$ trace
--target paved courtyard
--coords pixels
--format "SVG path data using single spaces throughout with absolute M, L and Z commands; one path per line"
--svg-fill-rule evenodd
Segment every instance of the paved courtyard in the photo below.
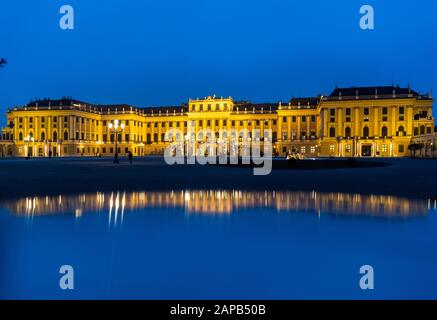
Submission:
M 0 199 L 34 195 L 75 194 L 83 192 L 123 190 L 127 191 L 144 190 L 216 189 L 273 190 L 312 191 L 394 195 L 412 198 L 428 198 L 437 196 L 437 161 L 424 159 L 391 159 L 377 160 L 391 163 L 391 166 L 367 168 L 351 168 L 323 170 L 295 170 L 291 169 L 273 170 L 269 176 L 254 176 L 251 168 L 245 168 L 191 165 L 168 166 L 161 157 L 147 157 L 145 158 L 135 158 L 131 166 L 124 157 L 119 165 L 114 164 L 110 158 L 69 158 L 47 159 L 0 159 L 0 176 L 1 182 Z

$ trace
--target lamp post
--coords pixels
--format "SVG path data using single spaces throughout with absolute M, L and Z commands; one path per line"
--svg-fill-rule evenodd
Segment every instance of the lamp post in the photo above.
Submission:
M 30 157 L 30 142 L 33 142 L 34 140 L 33 136 L 27 135 L 27 136 L 24 140 L 27 144 L 27 150 L 26 159 L 29 159 Z
M 109 123 L 108 125 L 109 129 L 114 131 L 115 139 L 115 146 L 114 163 L 119 163 L 118 156 L 118 143 L 117 145 L 118 139 L 118 133 L 124 131 L 122 130 L 126 127 L 125 126 L 122 122 L 120 125 L 119 120 L 114 120 L 114 125 L 113 123 Z

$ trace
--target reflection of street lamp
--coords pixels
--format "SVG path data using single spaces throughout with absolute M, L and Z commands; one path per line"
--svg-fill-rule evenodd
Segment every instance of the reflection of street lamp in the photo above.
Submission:
M 27 152 L 26 159 L 29 159 L 30 157 L 30 142 L 33 142 L 34 140 L 33 136 L 27 135 L 27 136 L 24 140 L 26 143 L 27 141 Z
M 141 150 L 141 156 L 143 156 L 144 149 L 144 145 L 145 145 L 142 141 L 139 145 Z
M 114 124 L 110 123 L 108 125 L 109 129 L 114 131 L 115 137 L 115 148 L 114 163 L 119 163 L 118 156 L 118 144 L 117 146 L 118 138 L 118 132 L 121 132 L 124 128 L 125 126 L 122 122 L 119 126 L 119 120 L 114 120 Z
M 61 147 L 63 140 L 59 140 L 57 141 L 58 143 L 58 153 L 57 151 L 58 157 L 61 157 Z

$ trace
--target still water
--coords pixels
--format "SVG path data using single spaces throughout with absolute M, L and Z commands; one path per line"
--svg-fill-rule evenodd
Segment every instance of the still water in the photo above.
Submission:
M 339 298 L 354 299 L 407 298 L 437 298 L 437 203 L 433 200 L 413 200 L 390 196 L 305 192 L 252 192 L 236 190 L 188 190 L 161 192 L 119 192 L 33 197 L 0 202 L 0 298 L 111 299 L 250 299 Z M 59 288 L 59 267 L 70 264 L 74 270 L 74 289 L 65 291 Z M 361 265 L 371 265 L 374 269 L 374 291 L 362 291 L 359 285 Z

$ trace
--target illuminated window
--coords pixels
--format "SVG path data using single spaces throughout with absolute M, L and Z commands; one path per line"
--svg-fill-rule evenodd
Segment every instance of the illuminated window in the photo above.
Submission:
M 335 151 L 335 145 L 330 145 L 329 147 L 330 153 L 334 153 Z
M 400 126 L 398 129 L 398 135 L 400 136 L 404 136 L 404 131 L 405 131 L 403 126 Z
M 403 107 L 399 107 L 399 121 L 404 121 L 405 108 Z
M 306 147 L 305 146 L 301 146 L 301 152 L 302 154 L 306 152 Z
M 388 149 L 387 144 L 383 144 L 381 147 L 381 151 L 385 153 L 386 151 L 387 153 Z
M 313 155 L 315 152 L 315 146 L 311 146 L 310 150 Z
M 350 153 L 351 151 L 351 145 L 350 144 L 346 144 L 345 147 L 345 149 L 346 153 Z

